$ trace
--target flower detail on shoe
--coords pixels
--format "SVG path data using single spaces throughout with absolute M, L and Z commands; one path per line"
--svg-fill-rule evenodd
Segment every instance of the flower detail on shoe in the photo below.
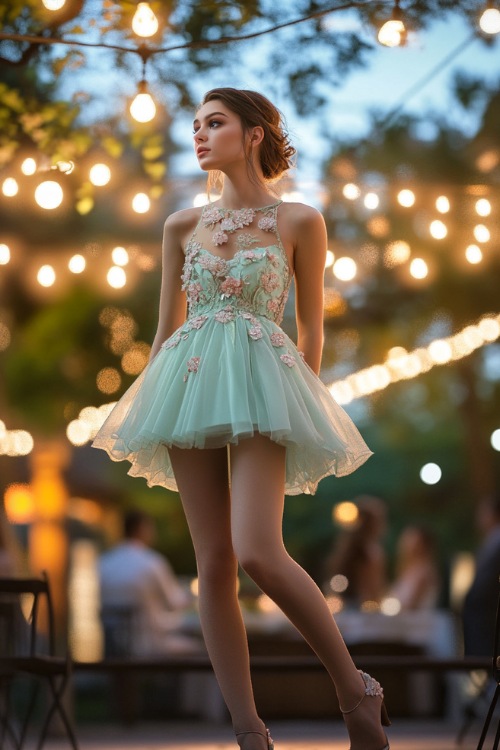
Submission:
M 365 694 L 372 697 L 379 697 L 383 698 L 384 696 L 383 688 L 377 680 L 367 673 L 362 671 L 363 670 L 358 670 L 365 684 Z

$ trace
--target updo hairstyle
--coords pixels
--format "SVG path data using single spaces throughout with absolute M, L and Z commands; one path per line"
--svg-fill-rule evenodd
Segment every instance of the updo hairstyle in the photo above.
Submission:
M 293 165 L 292 158 L 297 151 L 291 144 L 282 113 L 275 106 L 272 102 L 260 93 L 248 90 L 224 87 L 211 89 L 205 94 L 201 106 L 212 100 L 219 100 L 231 111 L 239 116 L 245 134 L 258 125 L 263 129 L 264 134 L 259 153 L 261 168 L 266 181 L 274 181 L 278 179 Z

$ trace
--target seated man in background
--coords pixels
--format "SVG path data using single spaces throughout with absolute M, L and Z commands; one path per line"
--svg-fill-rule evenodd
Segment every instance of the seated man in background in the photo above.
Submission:
M 147 657 L 169 653 L 188 653 L 199 652 L 204 648 L 199 640 L 179 633 L 182 620 L 182 612 L 191 604 L 191 597 L 178 582 L 170 565 L 162 555 L 150 548 L 155 539 L 155 529 L 153 519 L 142 511 L 135 510 L 128 513 L 124 520 L 124 540 L 114 548 L 104 553 L 100 558 L 99 569 L 102 614 L 107 650 L 115 652 L 106 655 Z

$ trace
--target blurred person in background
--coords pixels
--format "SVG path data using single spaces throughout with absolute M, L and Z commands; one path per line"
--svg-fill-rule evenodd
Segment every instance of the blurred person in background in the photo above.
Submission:
M 389 590 L 388 596 L 398 599 L 401 605 L 401 610 L 410 610 L 431 609 L 437 607 L 441 584 L 436 555 L 436 541 L 431 531 L 423 525 L 409 525 L 402 532 L 398 540 L 396 554 L 396 578 Z
M 201 647 L 198 640 L 180 633 L 183 612 L 191 605 L 191 596 L 179 583 L 170 565 L 163 555 L 151 548 L 156 538 L 156 532 L 153 519 L 147 514 L 137 509 L 126 514 L 124 521 L 124 538 L 122 542 L 101 556 L 99 564 L 100 589 L 103 620 L 106 629 L 106 617 L 111 625 L 120 611 L 130 613 L 131 649 L 133 655 L 144 656 L 166 653 L 199 651 Z
M 478 504 L 476 520 L 479 531 L 482 537 L 482 541 L 476 556 L 476 569 L 473 581 L 464 601 L 463 612 L 464 653 L 468 656 L 493 656 L 496 612 L 499 595 L 500 555 L 500 496 L 499 493 L 486 497 Z
M 348 584 L 343 596 L 345 606 L 358 609 L 366 602 L 380 603 L 387 589 L 386 555 L 382 542 L 386 529 L 386 505 L 380 498 L 369 496 L 361 496 L 353 500 L 358 509 L 357 521 L 341 533 L 325 563 L 326 580 L 330 581 L 336 574 L 347 577 Z

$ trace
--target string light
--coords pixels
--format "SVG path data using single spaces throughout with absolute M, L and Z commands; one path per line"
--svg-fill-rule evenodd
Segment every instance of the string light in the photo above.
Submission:
M 147 194 L 143 193 L 137 193 L 133 198 L 132 203 L 132 207 L 135 212 L 141 214 L 146 213 L 150 210 L 151 204 L 150 198 Z
M 147 87 L 147 81 L 143 78 L 138 85 L 138 92 L 130 106 L 130 112 L 132 116 L 137 122 L 144 123 L 152 121 L 156 115 L 156 105 Z
M 442 476 L 442 471 L 440 467 L 435 463 L 426 463 L 421 469 L 420 472 L 420 477 L 423 483 L 428 485 L 432 485 L 436 484 L 441 480 Z
M 411 261 L 410 268 L 410 273 L 412 277 L 416 279 L 421 280 L 427 277 L 429 269 L 427 264 L 425 260 L 421 258 L 415 258 Z
M 336 277 L 337 278 L 342 281 L 350 281 L 355 278 L 357 271 L 357 266 L 355 262 L 352 258 L 346 256 L 340 258 L 333 263 L 333 272 Z
M 365 207 L 371 210 L 376 209 L 379 205 L 379 198 L 377 194 L 373 192 L 370 192 L 365 195 L 364 202 Z
M 465 252 L 465 256 L 467 260 L 470 264 L 478 264 L 482 261 L 483 257 L 482 251 L 477 245 L 471 244 L 466 248 Z
M 148 2 L 139 2 L 135 13 L 132 20 L 132 30 L 139 36 L 145 38 L 153 36 L 158 31 L 159 25 L 158 20 Z
M 449 200 L 446 196 L 442 195 L 444 196 L 439 196 L 436 200 L 436 209 L 441 213 L 446 213 L 450 211 L 450 202 Z
M 32 175 L 36 172 L 37 166 L 35 159 L 28 157 L 22 162 L 21 166 L 21 170 L 24 175 L 28 176 Z
M 401 206 L 408 208 L 413 206 L 416 199 L 415 194 L 412 190 L 408 189 L 403 189 L 397 194 L 397 199 Z
M 91 182 L 94 186 L 104 186 L 110 182 L 111 176 L 111 170 L 106 164 L 98 163 L 92 166 L 89 172 L 89 178 Z
M 496 34 L 500 33 L 500 11 L 495 7 L 493 2 L 488 2 L 487 6 L 480 18 L 479 23 L 481 30 L 488 34 Z
M 429 229 L 431 236 L 435 239 L 443 239 L 447 236 L 448 232 L 446 225 L 440 220 L 435 220 L 431 222 Z
M 495 429 L 491 435 L 490 440 L 491 445 L 495 451 L 500 451 L 500 429 Z
M 2 192 L 5 197 L 13 197 L 17 195 L 19 190 L 19 186 L 15 178 L 9 177 L 3 181 L 2 186 Z
M 407 34 L 406 28 L 403 22 L 403 15 L 399 5 L 399 0 L 395 0 L 391 18 L 383 24 L 378 33 L 378 40 L 382 45 L 390 47 L 402 46 L 405 43 Z
M 75 274 L 80 274 L 85 270 L 86 266 L 86 261 L 84 257 L 80 254 L 76 254 L 72 256 L 68 263 L 68 267 L 71 272 Z
M 50 11 L 57 11 L 63 8 L 67 0 L 41 0 L 46 9 Z
M 360 197 L 361 191 L 358 186 L 353 183 L 349 183 L 344 186 L 342 191 L 345 198 L 349 200 L 355 200 Z
M 40 285 L 44 287 L 48 287 L 52 286 L 55 282 L 56 276 L 54 268 L 48 264 L 44 264 L 39 270 L 37 274 L 37 280 Z
M 485 225 L 479 224 L 474 227 L 473 232 L 475 238 L 477 242 L 484 243 L 488 242 L 490 239 L 490 231 Z
M 477 201 L 475 205 L 475 209 L 478 215 L 485 217 L 491 215 L 491 204 L 489 200 L 482 198 Z
M 113 288 L 119 289 L 125 286 L 127 279 L 126 274 L 122 267 L 118 266 L 112 266 L 107 273 L 107 280 L 109 285 Z
M 9 263 L 11 256 L 10 250 L 9 246 L 4 243 L 0 243 L 0 265 L 5 265 Z
M 41 183 L 38 186 L 35 191 L 35 201 L 41 208 L 49 210 L 55 209 L 61 205 L 64 196 L 62 188 L 58 182 L 48 180 Z
M 111 254 L 113 262 L 116 266 L 124 266 L 128 264 L 129 260 L 129 256 L 127 251 L 124 247 L 118 246 L 113 249 Z
M 415 378 L 437 366 L 441 366 L 452 361 L 457 361 L 467 356 L 477 349 L 496 340 L 500 335 L 500 315 L 487 315 L 482 318 L 477 325 L 469 325 L 453 336 L 431 342 L 428 347 L 422 347 L 410 352 L 401 347 L 395 347 L 389 351 L 386 361 L 381 365 L 373 365 L 350 375 L 345 379 L 333 382 L 327 386 L 338 404 L 345 405 L 360 397 L 369 395 L 375 392 L 383 390 L 390 384 Z

